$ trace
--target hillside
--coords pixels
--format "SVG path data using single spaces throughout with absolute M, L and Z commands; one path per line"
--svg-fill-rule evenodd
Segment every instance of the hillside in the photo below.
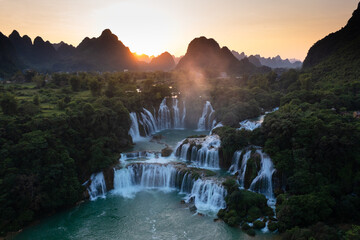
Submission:
M 205 37 L 199 37 L 201 38 L 196 38 L 189 43 L 187 51 L 185 55 L 179 62 L 176 69 L 181 70 L 192 71 L 209 71 L 215 73 L 225 72 L 229 74 L 251 73 L 264 72 L 270 71 L 270 69 L 263 67 L 259 68 L 250 63 L 248 59 L 237 60 L 235 57 L 227 47 L 220 48 L 220 45 L 213 39 L 209 39 Z

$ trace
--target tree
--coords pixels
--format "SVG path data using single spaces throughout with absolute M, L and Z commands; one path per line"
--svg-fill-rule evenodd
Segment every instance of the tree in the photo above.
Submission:
M 94 79 L 91 79 L 88 84 L 91 92 L 94 97 L 99 96 L 100 96 L 101 92 L 101 88 L 102 88 L 101 84 L 98 80 Z
M 33 99 L 33 103 L 38 106 L 40 102 L 39 100 L 39 96 L 38 95 L 34 95 Z
M 76 92 L 79 91 L 81 85 L 81 81 L 80 81 L 79 77 L 76 76 L 72 76 L 69 81 L 71 86 L 72 90 Z
M 7 115 L 11 115 L 16 114 L 17 110 L 17 102 L 14 96 L 15 95 L 8 94 L 8 93 L 4 95 L 1 100 L 0 103 L 3 113 Z

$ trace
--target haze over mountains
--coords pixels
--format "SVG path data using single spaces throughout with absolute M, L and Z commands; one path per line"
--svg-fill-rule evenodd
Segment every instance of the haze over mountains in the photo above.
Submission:
M 258 54 L 256 55 L 252 55 L 248 56 L 243 52 L 240 53 L 236 51 L 232 51 L 233 55 L 238 59 L 241 60 L 245 58 L 248 58 L 250 62 L 257 66 L 266 66 L 274 69 L 277 68 L 301 68 L 302 66 L 302 62 L 298 60 L 294 59 L 282 59 L 279 55 L 275 57 L 271 58 L 266 58 L 262 57 Z
M 175 69 L 180 69 L 187 70 L 192 69 L 203 70 L 215 72 L 225 72 L 229 74 L 252 73 L 257 73 L 270 71 L 270 68 L 296 68 L 301 66 L 300 62 L 291 63 L 288 59 L 283 60 L 279 57 L 269 59 L 261 58 L 259 55 L 247 57 L 244 53 L 240 54 L 234 51 L 230 51 L 227 47 L 222 47 L 213 39 L 208 39 L 204 37 L 196 38 L 189 44 L 186 55 L 178 58 L 166 52 L 156 57 L 143 54 L 139 55 L 131 52 L 129 48 L 122 43 L 109 29 L 105 29 L 99 37 L 86 38 L 76 47 L 63 42 L 53 44 L 48 41 L 44 41 L 41 37 L 36 37 L 33 42 L 27 35 L 22 36 L 15 30 L 7 37 L 1 33 L 0 38 L 0 71 L 5 75 L 13 73 L 17 70 L 32 69 L 43 72 L 64 72 L 87 71 L 101 71 L 99 72 L 112 71 L 137 70 L 142 71 L 169 71 Z

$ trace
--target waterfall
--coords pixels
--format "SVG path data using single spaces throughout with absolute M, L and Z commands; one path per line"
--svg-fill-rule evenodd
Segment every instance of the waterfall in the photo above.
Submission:
M 220 121 L 217 125 L 216 123 L 216 120 L 214 120 L 212 126 L 213 124 L 213 126 L 209 134 L 210 135 L 212 135 L 213 130 L 217 128 L 223 127 L 223 125 Z
M 192 148 L 190 160 L 193 162 L 196 161 L 197 157 L 197 154 L 198 150 L 196 146 L 193 146 Z
M 237 129 L 239 130 L 243 129 L 247 130 L 252 131 L 257 128 L 259 128 L 262 124 L 266 115 L 273 112 L 277 111 L 279 109 L 278 107 L 273 109 L 271 111 L 265 112 L 265 114 L 258 117 L 258 118 L 243 120 L 245 121 L 240 122 L 240 128 Z
M 139 184 L 141 187 L 148 188 L 159 188 L 163 190 L 168 191 L 174 190 L 176 182 L 177 171 L 176 170 L 173 166 L 169 165 L 144 165 L 143 163 L 142 168 L 142 173 L 141 178 Z
M 183 101 L 183 109 L 181 123 L 182 128 L 185 128 L 185 122 L 186 112 L 186 108 L 185 101 Z
M 135 164 L 119 170 L 115 170 L 114 175 L 114 188 L 113 193 L 120 195 L 127 198 L 132 198 L 139 191 L 146 189 L 159 189 L 163 191 L 171 191 L 178 187 L 176 183 L 180 181 L 178 171 L 174 167 L 170 165 L 150 164 Z M 184 185 L 183 188 L 187 188 Z
M 129 132 L 129 134 L 132 138 L 134 142 L 139 141 L 143 138 L 140 135 L 139 126 L 137 116 L 135 112 L 131 112 L 130 115 L 131 123 L 132 121 L 131 126 Z
M 257 176 L 252 182 L 249 189 L 252 191 L 260 193 L 264 195 L 269 199 L 273 199 L 274 197 L 272 186 L 272 176 L 275 170 L 272 162 L 269 156 L 264 153 L 260 150 L 255 151 L 261 156 L 261 166 L 260 171 L 259 171 Z
M 178 103 L 178 99 L 174 98 L 173 98 L 172 102 L 173 106 L 171 107 L 173 107 L 173 111 L 174 115 L 173 114 L 174 128 L 176 129 L 181 128 L 181 123 L 179 110 Z
M 183 144 L 181 148 L 180 157 L 180 159 L 184 160 L 188 160 L 187 158 L 189 147 L 190 149 L 190 145 L 188 142 L 187 144 Z
M 219 168 L 219 157 L 218 150 L 216 149 L 209 149 L 205 147 L 203 147 L 197 152 L 196 163 L 199 167 L 210 168 Z
M 195 166 L 205 168 L 214 168 L 219 169 L 219 154 L 218 150 L 220 146 L 221 142 L 218 135 L 213 135 L 207 136 L 201 144 L 201 147 L 198 144 L 194 146 L 193 145 L 189 154 L 189 150 L 191 143 L 181 144 L 179 146 L 176 150 L 176 156 L 183 160 L 191 161 Z M 192 144 L 199 143 L 200 140 L 196 138 L 192 138 L 187 140 L 192 142 Z M 198 150 L 198 146 L 200 147 Z
M 158 131 L 158 130 L 155 118 L 154 117 L 151 112 L 144 108 L 143 109 L 143 113 L 141 113 L 141 115 L 143 122 L 143 126 L 147 137 L 154 133 Z
M 206 130 L 210 128 L 211 128 L 211 119 L 215 111 L 214 110 L 210 102 L 208 101 L 206 101 L 206 102 L 203 109 L 202 115 L 199 120 L 198 123 L 198 129 L 196 130 L 202 131 Z M 210 114 L 209 112 L 210 110 Z
M 193 185 L 194 181 L 192 177 L 192 175 L 187 172 L 186 172 L 184 176 L 183 177 L 182 183 L 181 184 L 180 193 L 184 194 L 185 193 L 190 193 Z
M 239 169 L 239 162 L 242 152 L 243 151 L 236 151 L 233 156 L 232 163 L 232 164 L 229 169 L 228 172 L 230 172 L 230 174 L 234 175 Z
M 244 188 L 245 175 L 246 171 L 247 163 L 250 158 L 251 154 L 251 150 L 248 150 L 244 155 L 242 159 L 240 172 L 239 173 L 239 183 L 241 188 Z
M 178 99 L 173 98 L 172 104 L 173 114 L 173 118 L 169 109 L 166 103 L 166 98 L 164 98 L 161 103 L 159 107 L 157 119 L 151 112 L 145 108 L 143 108 L 143 111 L 139 113 L 139 119 L 135 112 L 130 113 L 130 117 L 132 122 L 131 127 L 129 131 L 129 135 L 131 135 L 134 142 L 140 141 L 144 139 L 144 138 L 140 136 L 139 123 L 141 124 L 144 130 L 145 136 L 150 136 L 156 132 L 163 130 L 172 128 L 172 124 L 174 129 L 180 129 L 185 127 L 186 107 L 184 101 L 183 104 L 182 117 L 180 111 L 178 104 Z
M 200 149 L 198 151 L 196 147 L 196 158 L 192 156 L 191 155 L 191 160 L 195 158 L 195 165 L 200 166 L 198 167 L 213 168 L 219 168 L 219 156 L 218 149 L 220 146 L 221 142 L 218 136 L 216 135 L 212 135 L 207 137 L 206 137 L 205 141 L 202 144 Z M 193 147 L 192 151 L 192 155 L 194 153 L 195 156 L 195 150 Z
M 158 125 L 158 129 L 162 130 L 171 128 L 171 116 L 170 111 L 166 103 L 166 98 L 164 98 L 161 103 L 158 112 L 158 117 L 157 121 Z
M 194 182 L 191 192 L 187 198 L 187 203 L 194 199 L 195 205 L 198 211 L 208 211 L 217 212 L 221 209 L 226 208 L 226 203 L 224 199 L 227 193 L 223 186 L 217 184 L 210 180 L 204 180 L 199 179 Z
M 144 151 L 140 151 L 142 152 L 134 152 L 122 153 L 120 154 L 121 156 L 120 160 L 123 161 L 129 160 L 133 160 L 138 159 L 145 158 L 149 159 L 159 157 L 159 153 L 150 152 Z
M 87 190 L 90 196 L 90 200 L 95 200 L 99 197 L 105 198 L 106 189 L 106 185 L 104 177 L 103 172 L 100 172 L 96 174 L 92 174 L 90 180 L 91 178 L 91 183 Z
M 132 198 L 134 197 L 137 190 L 135 186 L 135 174 L 133 169 L 131 165 L 127 168 L 123 168 L 119 170 L 114 170 L 114 188 L 113 193 L 128 198 Z

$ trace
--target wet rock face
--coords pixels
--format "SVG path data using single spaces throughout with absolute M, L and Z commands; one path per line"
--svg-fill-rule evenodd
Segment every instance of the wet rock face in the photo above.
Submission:
M 105 183 L 106 185 L 106 187 L 108 191 L 113 189 L 114 187 L 114 171 L 113 167 L 110 167 L 108 168 L 103 171 Z
M 166 148 L 162 149 L 161 154 L 162 157 L 167 157 L 171 155 L 173 151 L 168 145 Z

